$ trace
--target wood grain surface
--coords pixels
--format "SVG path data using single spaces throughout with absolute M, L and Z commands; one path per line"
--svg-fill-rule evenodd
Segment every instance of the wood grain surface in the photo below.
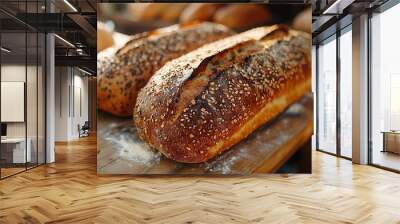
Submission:
M 349 161 L 318 152 L 313 151 L 313 173 L 309 175 L 270 175 L 228 178 L 212 177 L 135 177 L 124 175 L 101 177 L 96 175 L 96 141 L 95 136 L 66 144 L 57 144 L 56 149 L 56 163 L 39 167 L 29 171 L 0 181 L 0 223 L 152 223 L 307 223 L 386 223 L 400 223 L 400 175 L 372 167 L 353 164 Z
M 160 153 L 146 145 L 138 136 L 135 128 L 132 119 L 122 119 L 102 113 L 99 114 L 98 151 L 98 174 L 196 174 L 221 175 L 234 174 L 247 175 L 253 173 L 271 173 L 278 169 L 286 160 L 311 137 L 313 126 L 313 102 L 311 96 L 305 96 L 275 119 L 258 129 L 244 140 L 218 156 L 204 163 L 191 164 L 179 163 L 165 157 Z

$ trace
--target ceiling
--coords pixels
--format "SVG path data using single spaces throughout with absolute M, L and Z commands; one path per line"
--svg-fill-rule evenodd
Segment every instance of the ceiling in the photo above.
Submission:
M 41 50 L 45 44 L 37 43 L 37 35 L 46 32 L 58 34 L 55 40 L 56 65 L 78 66 L 94 75 L 96 72 L 96 27 L 97 21 L 96 0 L 0 0 L 0 26 L 2 33 L 2 45 L 12 51 L 6 55 L 9 60 L 20 58 L 19 60 L 23 59 L 27 54 L 29 58 L 37 56 L 36 52 Z M 43 38 L 39 38 L 38 40 L 43 40 Z
M 311 0 L 254 0 L 250 2 L 255 2 L 271 4 L 307 4 L 311 2 Z M 122 0 L 98 0 L 99 3 L 121 3 L 144 2 L 153 2 L 151 1 L 142 1 Z M 159 0 L 156 2 L 168 2 L 166 3 L 175 2 L 186 2 L 184 1 L 179 1 L 163 0 Z M 230 1 L 222 0 L 215 0 L 209 2 L 218 2 L 225 3 Z M 236 0 L 232 2 L 239 2 L 247 3 L 250 1 L 248 0 Z M 204 2 L 202 1 L 196 0 L 198 1 L 188 1 L 191 2 Z M 206 2 L 208 1 L 203 1 Z
M 337 32 L 336 31 L 341 29 L 352 23 L 352 19 L 364 13 L 374 10 L 389 1 L 387 0 L 312 0 L 312 6 L 313 10 L 312 23 L 313 21 L 312 27 L 313 43 L 316 44 L 327 38 Z

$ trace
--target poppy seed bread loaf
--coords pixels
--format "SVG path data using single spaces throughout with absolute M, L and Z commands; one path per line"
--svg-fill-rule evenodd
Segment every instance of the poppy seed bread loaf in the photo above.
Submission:
M 209 160 L 245 138 L 256 129 L 279 114 L 311 89 L 311 37 L 307 34 L 276 25 L 269 27 L 260 27 L 204 46 L 183 56 L 169 62 L 157 72 L 140 92 L 136 103 L 134 118 L 137 129 L 141 138 L 169 158 L 176 161 L 186 163 L 197 163 Z
M 102 57 L 98 57 L 97 63 L 98 79 L 98 107 L 102 110 L 118 116 L 130 116 L 132 115 L 138 91 L 144 86 L 152 75 L 167 62 L 206 44 L 223 38 L 233 34 L 229 29 L 222 25 L 206 22 L 202 23 L 194 23 L 182 25 L 176 25 L 141 34 L 135 35 L 124 45 L 115 52 L 112 56 Z

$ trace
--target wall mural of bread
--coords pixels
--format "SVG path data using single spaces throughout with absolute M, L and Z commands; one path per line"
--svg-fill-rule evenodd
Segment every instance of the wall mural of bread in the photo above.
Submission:
M 309 5 L 291 5 L 196 3 L 179 3 L 173 4 L 143 3 L 120 4 L 102 3 L 99 16 L 105 31 L 102 35 L 111 35 L 114 44 L 105 46 L 98 55 L 98 105 L 99 110 L 98 145 L 98 173 L 103 174 L 243 174 L 283 172 L 290 169 L 294 172 L 305 173 L 310 172 L 310 141 L 313 130 L 313 104 L 311 94 L 311 36 L 307 28 L 311 24 Z M 101 37 L 105 41 L 111 38 Z

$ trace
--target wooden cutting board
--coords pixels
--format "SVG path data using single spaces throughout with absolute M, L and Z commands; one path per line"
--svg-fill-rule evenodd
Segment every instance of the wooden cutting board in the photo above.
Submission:
M 255 173 L 271 173 L 276 170 L 286 161 L 304 144 L 310 139 L 313 129 L 313 100 L 311 96 L 305 96 L 273 120 L 262 126 L 245 139 L 220 155 L 206 162 L 197 164 L 188 164 L 176 162 L 165 157 L 156 150 L 151 148 L 138 137 L 135 126 L 133 124 L 133 120 L 129 118 L 122 119 L 99 111 L 98 132 L 98 154 L 97 156 L 98 162 L 97 166 L 98 174 L 102 175 L 113 174 L 211 174 L 222 175 L 228 174 L 243 175 Z

